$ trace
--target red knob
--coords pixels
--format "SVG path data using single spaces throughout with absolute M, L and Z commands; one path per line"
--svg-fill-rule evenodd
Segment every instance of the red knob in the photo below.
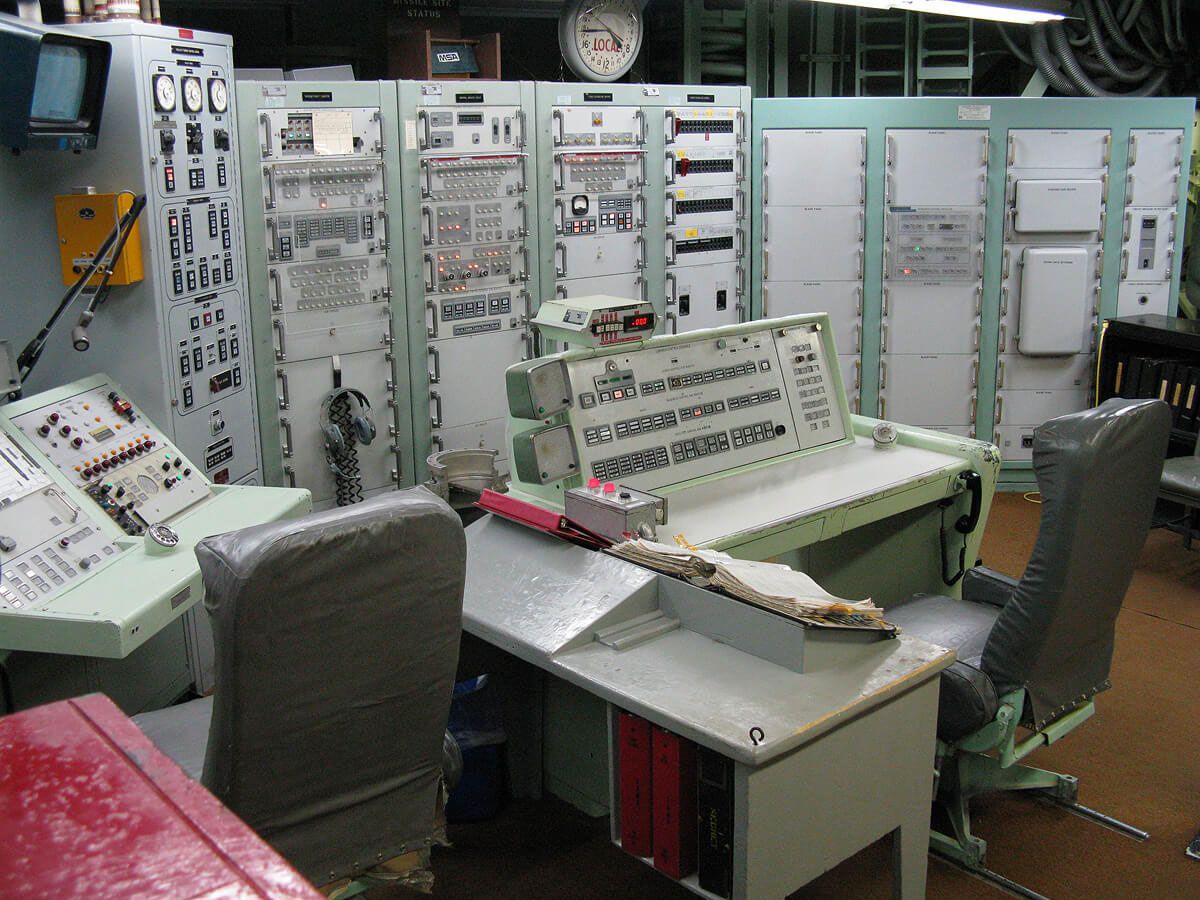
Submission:
M 81 447 L 83 445 L 83 441 L 82 437 L 77 436 L 71 442 L 74 447 L 77 448 Z

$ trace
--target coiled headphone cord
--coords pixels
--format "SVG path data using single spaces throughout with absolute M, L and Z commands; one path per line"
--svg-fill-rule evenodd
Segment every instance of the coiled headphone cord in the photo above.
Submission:
M 345 438 L 342 449 L 331 454 L 336 469 L 334 473 L 336 505 L 342 507 L 363 501 L 363 489 L 357 451 L 357 439 L 352 423 L 350 396 L 343 394 L 333 400 L 329 409 L 329 421 L 340 429 Z

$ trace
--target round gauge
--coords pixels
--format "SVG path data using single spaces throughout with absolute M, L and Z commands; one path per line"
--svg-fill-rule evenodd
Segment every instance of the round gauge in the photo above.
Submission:
M 203 103 L 203 92 L 200 79 L 193 77 L 183 77 L 182 82 L 183 107 L 187 113 L 197 113 L 201 111 Z
M 614 81 L 627 73 L 637 57 L 643 38 L 643 21 L 638 0 L 570 0 L 561 12 L 559 24 L 559 38 L 560 50 L 571 69 L 581 78 L 592 81 Z
M 209 98 L 210 108 L 212 112 L 220 114 L 226 112 L 228 108 L 228 90 L 225 80 L 218 78 L 209 79 Z
M 175 110 L 177 96 L 174 78 L 170 75 L 160 74 L 154 77 L 153 81 L 154 101 L 157 110 L 167 112 Z

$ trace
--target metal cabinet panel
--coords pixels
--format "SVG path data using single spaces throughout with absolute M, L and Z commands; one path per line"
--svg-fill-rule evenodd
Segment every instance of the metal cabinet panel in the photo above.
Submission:
M 764 316 L 770 318 L 788 316 L 805 313 L 825 312 L 829 313 L 837 350 L 840 355 L 857 355 L 861 350 L 861 332 L 862 288 L 857 282 L 773 282 L 764 289 Z
M 1170 283 L 1165 281 L 1158 284 L 1149 284 L 1127 283 L 1120 285 L 1118 292 L 1116 316 L 1120 317 L 1133 315 L 1152 314 L 1168 315 L 1170 303 Z
M 1163 282 L 1171 280 L 1174 261 L 1177 232 L 1176 225 L 1177 214 L 1174 208 L 1130 208 L 1125 211 L 1121 263 L 1121 280 L 1132 282 Z
M 977 322 L 982 296 L 977 286 L 969 284 L 911 284 L 885 287 L 885 318 L 880 345 L 885 353 L 908 354 L 950 354 L 975 353 L 978 349 L 979 332 Z
M 1070 390 L 1086 388 L 1091 384 L 1094 363 L 1091 355 L 1082 353 L 1067 357 L 1031 357 L 1018 354 L 1003 354 L 999 357 L 997 373 L 997 390 Z
M 973 381 L 975 356 L 962 354 L 887 354 L 881 360 L 881 417 L 909 424 L 924 426 L 973 426 Z
M 1125 205 L 1145 207 L 1176 207 L 1179 199 L 1180 179 L 1184 153 L 1182 129 L 1132 129 L 1129 138 L 1129 160 L 1126 184 Z
M 765 207 L 790 206 L 821 206 L 834 205 L 861 206 L 865 199 L 865 177 L 867 134 L 865 129 L 781 129 L 764 131 L 762 139 L 763 201 Z
M 559 279 L 587 278 L 601 276 L 616 272 L 635 272 L 644 265 L 644 243 L 638 233 L 631 232 L 622 234 L 562 237 L 554 245 L 556 274 Z
M 860 207 L 825 207 L 791 207 L 770 209 L 763 212 L 763 256 L 764 280 L 771 282 L 786 281 L 860 281 L 863 275 L 864 255 L 862 247 L 865 215 Z
M 555 147 L 603 149 L 618 146 L 639 146 L 645 142 L 645 119 L 641 108 L 632 106 L 584 106 L 557 106 L 552 111 L 552 139 Z
M 507 416 L 507 399 L 503 374 L 507 367 L 521 360 L 527 347 L 520 333 L 509 331 L 438 341 L 427 346 L 431 403 L 431 419 L 436 429 Z
M 734 262 L 716 265 L 694 266 L 672 269 L 667 273 L 668 293 L 668 313 L 675 312 L 675 329 L 677 333 L 737 323 L 742 320 L 741 288 L 743 276 L 740 266 Z
M 903 206 L 977 206 L 986 201 L 986 174 L 988 155 L 988 132 L 981 129 L 918 130 L 895 129 L 887 131 L 887 171 L 886 203 Z
M 1111 132 L 1107 129 L 1011 129 L 1008 135 L 1008 166 L 1025 168 L 1036 167 L 1045 168 L 1098 168 L 1107 166 L 1111 147 Z
M 578 297 L 601 294 L 635 300 L 644 300 L 646 292 L 644 279 L 640 274 L 624 273 L 586 278 L 575 278 L 559 282 L 555 288 L 556 296 L 561 298 Z
M 664 142 L 667 147 L 688 147 L 735 146 L 743 141 L 743 113 L 735 107 L 681 107 L 664 110 Z

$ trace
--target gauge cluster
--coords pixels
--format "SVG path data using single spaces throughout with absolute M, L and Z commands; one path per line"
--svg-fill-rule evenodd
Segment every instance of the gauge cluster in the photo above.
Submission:
M 224 70 L 204 65 L 189 66 L 180 74 L 177 65 L 151 63 L 148 84 L 154 118 L 150 152 L 161 159 L 157 184 L 158 196 L 168 199 L 197 195 L 203 196 L 232 189 L 235 171 L 231 136 L 233 132 L 229 85 Z

